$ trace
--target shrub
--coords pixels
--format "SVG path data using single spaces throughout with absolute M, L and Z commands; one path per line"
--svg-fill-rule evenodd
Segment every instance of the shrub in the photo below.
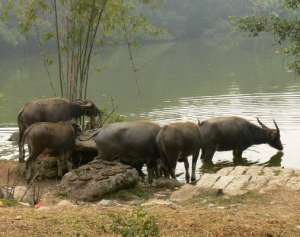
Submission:
M 140 208 L 136 210 L 128 216 L 112 215 L 111 214 L 112 223 L 110 226 L 110 230 L 115 234 L 119 234 L 123 237 L 148 237 L 152 236 L 154 237 L 158 237 L 160 236 L 160 232 L 157 223 L 157 219 L 155 216 L 149 215 L 147 213 L 144 209 Z

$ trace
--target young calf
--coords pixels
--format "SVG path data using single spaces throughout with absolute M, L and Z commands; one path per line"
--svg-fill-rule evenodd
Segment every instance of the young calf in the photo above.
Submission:
M 161 129 L 157 136 L 157 143 L 160 151 L 161 159 L 165 162 L 164 166 L 168 168 L 167 172 L 171 174 L 172 178 L 175 178 L 175 172 L 177 161 L 184 162 L 186 173 L 185 177 L 187 184 L 190 180 L 189 167 L 188 158 L 189 154 L 193 156 L 192 169 L 192 176 L 191 180 L 195 182 L 195 173 L 196 165 L 201 145 L 201 138 L 198 125 L 194 123 L 190 122 L 178 122 L 166 125 Z
M 58 167 L 58 176 L 62 176 L 61 160 L 67 161 L 68 165 L 68 169 L 71 169 L 70 163 L 68 160 L 71 154 L 73 148 L 75 144 L 75 140 L 78 132 L 80 129 L 76 123 L 70 122 L 59 122 L 55 123 L 47 122 L 42 122 L 33 124 L 25 130 L 24 135 L 21 140 L 21 144 L 22 150 L 25 142 L 27 142 L 29 151 L 29 157 L 26 162 L 26 168 L 29 173 L 27 179 L 29 180 L 31 177 L 31 165 L 44 150 L 47 149 L 58 154 L 59 158 L 57 163 Z

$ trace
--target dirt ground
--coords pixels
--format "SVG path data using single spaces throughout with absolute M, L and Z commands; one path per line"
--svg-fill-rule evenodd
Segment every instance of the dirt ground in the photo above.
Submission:
M 151 203 L 154 195 L 143 196 L 142 206 L 149 217 L 154 217 L 159 228 L 160 236 L 184 237 L 193 236 L 197 237 L 206 236 L 230 237 L 235 236 L 262 236 L 269 237 L 274 236 L 293 237 L 300 236 L 300 193 L 283 190 L 274 190 L 265 194 L 251 193 L 235 197 L 229 197 L 215 193 L 204 192 L 194 199 L 184 203 Z M 0 236 L 8 236 L 12 237 L 27 236 L 114 236 L 112 225 L 115 216 L 123 217 L 130 222 L 131 214 L 142 207 L 132 199 L 116 201 L 108 205 L 93 203 L 82 203 L 72 206 L 60 206 L 55 204 L 66 197 L 60 194 L 55 181 L 41 183 L 48 194 L 41 198 L 45 208 L 24 207 L 20 205 L 11 207 L 0 207 Z M 0 186 L 6 183 L 7 167 L 13 167 L 15 163 L 4 162 L 0 161 Z M 147 192 L 147 188 L 144 188 L 143 192 Z M 136 193 L 135 198 L 140 195 Z

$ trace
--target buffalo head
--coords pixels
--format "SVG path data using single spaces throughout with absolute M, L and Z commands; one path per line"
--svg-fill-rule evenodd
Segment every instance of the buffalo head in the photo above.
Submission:
M 263 129 L 267 131 L 268 137 L 268 144 L 272 147 L 279 150 L 283 150 L 283 146 L 281 142 L 280 135 L 280 131 L 278 126 L 275 120 L 273 120 L 274 126 L 275 124 L 276 129 L 271 129 L 269 128 L 260 121 L 258 117 L 257 120 L 260 125 Z
M 88 100 L 83 101 L 81 100 L 77 100 L 75 103 L 79 105 L 81 109 L 82 113 L 82 115 L 87 115 L 85 116 L 93 117 L 97 116 L 101 117 L 102 113 L 92 101 Z

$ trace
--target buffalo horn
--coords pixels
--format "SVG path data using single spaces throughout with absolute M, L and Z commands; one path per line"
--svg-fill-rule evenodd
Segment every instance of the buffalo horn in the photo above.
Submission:
M 267 129 L 269 128 L 261 122 L 257 116 L 257 120 L 259 124 L 260 124 L 262 128 Z
M 279 128 L 275 120 L 273 120 L 273 122 L 276 128 L 278 135 L 280 132 Z
M 199 119 L 197 119 L 198 125 L 199 127 L 201 124 L 201 123 Z
M 94 104 L 90 101 L 87 100 L 82 102 L 84 103 L 80 106 L 87 107 L 92 107 L 93 105 Z

